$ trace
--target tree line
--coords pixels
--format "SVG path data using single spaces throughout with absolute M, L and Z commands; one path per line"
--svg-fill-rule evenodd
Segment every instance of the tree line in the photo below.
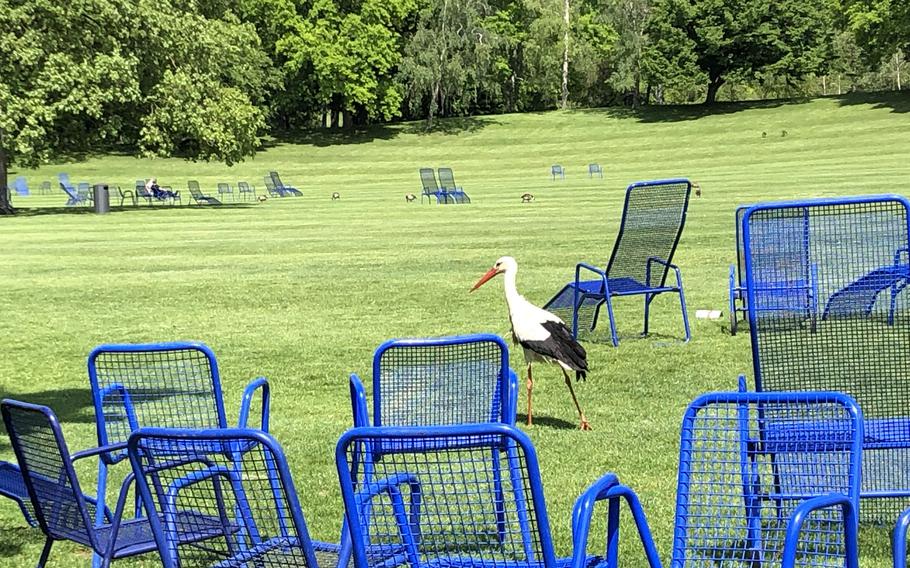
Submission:
M 69 0 L 65 6 L 54 0 L 0 0 L 0 211 L 9 209 L 6 187 L 8 165 L 33 166 L 52 157 L 103 147 L 121 146 L 148 156 L 179 156 L 232 163 L 252 154 L 268 132 L 316 127 L 345 128 L 396 120 L 598 106 L 706 102 L 902 88 L 910 53 L 910 3 L 891 0 Z

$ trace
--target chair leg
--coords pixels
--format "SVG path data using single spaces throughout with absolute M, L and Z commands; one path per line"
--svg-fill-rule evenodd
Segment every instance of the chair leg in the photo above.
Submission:
M 607 309 L 612 343 L 614 347 L 617 347 L 619 343 L 618 337 L 612 305 L 612 301 L 610 296 L 608 293 L 605 297 L 605 302 Z
M 43 568 L 47 562 L 54 540 L 47 536 L 45 544 L 38 562 L 37 568 Z
M 644 294 L 644 322 L 642 335 L 647 337 L 649 330 L 649 320 L 650 304 L 652 299 L 654 295 L 650 294 Z
M 680 302 L 685 332 L 685 342 L 689 342 L 691 338 L 690 326 L 688 319 L 686 305 L 683 290 L 680 281 L 679 294 Z

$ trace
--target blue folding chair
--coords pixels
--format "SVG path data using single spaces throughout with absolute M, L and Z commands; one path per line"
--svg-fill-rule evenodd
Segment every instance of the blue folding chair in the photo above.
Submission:
M 910 298 L 905 291 L 910 280 L 910 202 L 903 196 L 879 195 L 756 204 L 745 212 L 743 221 L 747 300 L 756 391 L 774 392 L 828 390 L 848 393 L 856 399 L 865 415 L 864 466 L 861 497 L 868 498 L 860 510 L 864 521 L 890 524 L 910 501 L 910 469 L 904 466 L 910 458 L 910 369 L 905 363 L 910 341 Z
M 269 176 L 272 180 L 277 190 L 279 190 L 283 195 L 288 196 L 302 196 L 302 192 L 298 189 L 292 186 L 284 185 L 279 175 L 276 171 L 269 172 Z
M 355 568 L 382 568 L 394 566 L 413 568 L 551 568 L 564 567 L 593 568 L 610 566 L 610 554 L 588 555 L 586 546 L 593 505 L 604 499 L 628 499 L 634 511 L 642 511 L 636 497 L 611 474 L 604 475 L 577 499 L 573 513 L 573 557 L 556 560 L 536 454 L 530 439 L 518 429 L 506 424 L 489 423 L 430 427 L 357 427 L 343 434 L 336 448 L 336 464 L 341 484 L 347 524 L 351 527 Z M 372 448 L 386 448 L 382 460 L 376 463 L 370 476 L 363 467 Z
M 430 426 L 485 422 L 501 422 L 515 425 L 518 387 L 516 374 L 509 368 L 508 349 L 501 337 L 489 333 L 458 336 L 414 339 L 394 339 L 381 344 L 374 354 L 372 367 L 373 421 L 369 418 L 368 404 L 363 383 L 355 373 L 350 378 L 352 407 L 355 426 Z
M 422 187 L 421 200 L 422 203 L 425 196 L 429 202 L 431 198 L 435 198 L 437 204 L 444 204 L 448 202 L 448 195 L 444 189 L 440 188 L 437 180 L 435 171 L 431 168 L 420 168 L 419 173 Z
M 565 179 L 565 169 L 560 165 L 556 164 L 551 166 L 551 178 L 554 182 L 557 178 L 561 179 Z
M 179 430 L 155 428 L 141 428 L 129 437 L 128 450 L 141 500 L 149 514 L 151 528 L 165 568 L 217 567 L 295 567 L 318 568 L 317 554 L 310 539 L 284 453 L 276 441 L 265 432 L 246 429 Z M 323 555 L 323 568 L 330 566 Z
M 30 195 L 29 189 L 25 177 L 21 176 L 16 177 L 12 186 L 18 196 L 22 197 L 26 197 Z
M 462 187 L 458 186 L 455 182 L 453 172 L 451 168 L 442 167 L 438 169 L 438 177 L 441 191 L 446 195 L 446 198 L 457 204 L 471 203 L 471 199 L 464 191 Z
M 114 513 L 83 495 L 72 463 L 78 460 L 99 455 L 105 448 L 89 450 L 70 455 L 57 418 L 49 408 L 5 399 L 1 404 L 4 423 L 20 466 L 38 525 L 47 538 L 37 565 L 40 568 L 46 564 L 54 542 L 58 540 L 68 540 L 90 548 L 101 558 L 102 567 L 109 566 L 112 560 L 151 552 L 157 549 L 147 518 L 121 520 L 134 478 L 128 474 L 121 487 Z
M 595 329 L 602 306 L 606 305 L 612 344 L 616 347 L 619 343 L 613 310 L 613 297 L 644 295 L 644 322 L 643 335 L 648 335 L 650 304 L 656 296 L 665 293 L 676 293 L 679 297 L 686 342 L 691 338 L 680 270 L 672 262 L 685 222 L 691 188 L 690 182 L 684 178 L 634 183 L 627 188 L 620 229 L 611 255 L 605 270 L 586 263 L 576 264 L 574 281 L 567 284 L 545 305 L 545 309 L 554 312 L 570 325 L 574 338 Z M 594 274 L 595 280 L 582 280 L 582 271 Z M 675 277 L 675 284 L 666 282 L 671 271 Z

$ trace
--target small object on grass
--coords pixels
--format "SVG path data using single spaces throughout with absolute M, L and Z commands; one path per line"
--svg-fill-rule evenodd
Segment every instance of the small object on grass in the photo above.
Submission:
M 786 137 L 788 135 L 788 131 L 786 130 L 782 130 L 781 135 L 782 137 Z
M 415 201 L 418 198 L 412 193 L 407 193 L 405 196 L 406 202 L 410 203 Z
M 721 310 L 696 310 L 696 319 L 703 319 L 716 320 L 721 318 L 723 314 Z
M 533 201 L 534 201 L 535 197 L 533 194 L 529 193 L 524 193 L 521 197 L 522 203 L 529 203 Z
M 767 133 L 768 132 L 764 131 L 762 133 L 762 138 L 766 138 L 767 137 Z
M 692 182 L 692 186 L 696 197 L 701 197 L 702 193 L 702 191 L 699 183 L 697 182 Z
M 334 202 L 334 200 L 339 200 L 340 198 L 340 193 L 338 192 L 333 192 L 331 198 Z
M 263 203 L 268 200 L 268 196 L 264 195 L 260 195 L 259 197 L 258 195 L 258 201 L 261 203 Z

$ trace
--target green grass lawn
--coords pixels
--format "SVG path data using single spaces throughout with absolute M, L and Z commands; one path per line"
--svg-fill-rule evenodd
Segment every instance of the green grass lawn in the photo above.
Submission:
M 725 321 L 694 320 L 695 309 L 726 309 L 728 264 L 733 260 L 733 211 L 737 204 L 773 199 L 910 190 L 910 95 L 882 95 L 785 104 L 721 106 L 709 112 L 695 108 L 650 110 L 640 115 L 603 110 L 499 116 L 443 122 L 429 135 L 415 125 L 381 127 L 363 135 L 318 135 L 272 145 L 237 167 L 108 155 L 22 172 L 34 188 L 65 170 L 73 179 L 132 187 L 134 179 L 156 176 L 161 184 L 185 189 L 187 179 L 197 179 L 210 194 L 218 181 L 248 180 L 262 190 L 262 175 L 273 168 L 305 195 L 241 207 L 144 207 L 117 210 L 106 216 L 62 213 L 63 194 L 13 199 L 26 214 L 0 220 L 5 252 L 0 258 L 0 332 L 5 342 L 0 362 L 0 395 L 48 404 L 58 412 L 72 450 L 93 446 L 95 433 L 85 361 L 90 348 L 101 343 L 193 339 L 211 345 L 220 361 L 229 416 L 235 416 L 244 384 L 257 374 L 269 377 L 273 388 L 272 431 L 286 449 L 311 532 L 320 539 L 334 539 L 340 525 L 341 509 L 333 460 L 334 442 L 351 422 L 347 382 L 350 371 L 369 379 L 372 351 L 387 338 L 508 330 L 507 314 L 499 280 L 470 295 L 467 290 L 500 255 L 514 255 L 520 264 L 518 287 L 529 300 L 541 305 L 568 280 L 580 259 L 604 264 L 616 236 L 625 186 L 636 180 L 683 176 L 700 182 L 704 195 L 693 199 L 676 261 L 682 269 L 693 326 L 693 342 L 681 345 L 682 328 L 675 297 L 658 298 L 653 305 L 653 339 L 638 339 L 640 300 L 621 301 L 618 314 L 622 344 L 587 343 L 591 373 L 576 390 L 595 432 L 577 432 L 575 411 L 558 369 L 540 367 L 535 373 L 535 426 L 527 430 L 538 448 L 557 552 L 569 552 L 570 510 L 576 496 L 603 472 L 614 471 L 640 494 L 665 559 L 671 544 L 680 420 L 686 404 L 703 391 L 734 389 L 737 375 L 751 369 L 748 334 L 729 337 Z M 27 529 L 10 501 L 0 500 L 0 566 L 24 566 L 37 561 L 43 537 Z M 450 165 L 474 204 L 444 207 L 404 202 L 406 192 L 419 194 L 418 167 Z M 884 567 L 890 559 L 886 530 L 863 533 L 862 565 Z M 50 560 L 53 566 L 88 566 L 88 553 L 60 544 Z M 626 531 L 621 555 L 632 566 L 646 565 L 632 531 Z M 566 181 L 551 182 L 548 169 L 556 162 L 567 168 Z M 587 179 L 588 162 L 604 165 L 604 179 Z M 87 463 L 80 471 L 90 489 L 95 469 Z M 0 459 L 13 459 L 6 437 L 0 441 Z M 524 372 L 520 350 L 513 350 L 513 369 Z M 525 191 L 537 196 L 532 204 L 520 203 Z

